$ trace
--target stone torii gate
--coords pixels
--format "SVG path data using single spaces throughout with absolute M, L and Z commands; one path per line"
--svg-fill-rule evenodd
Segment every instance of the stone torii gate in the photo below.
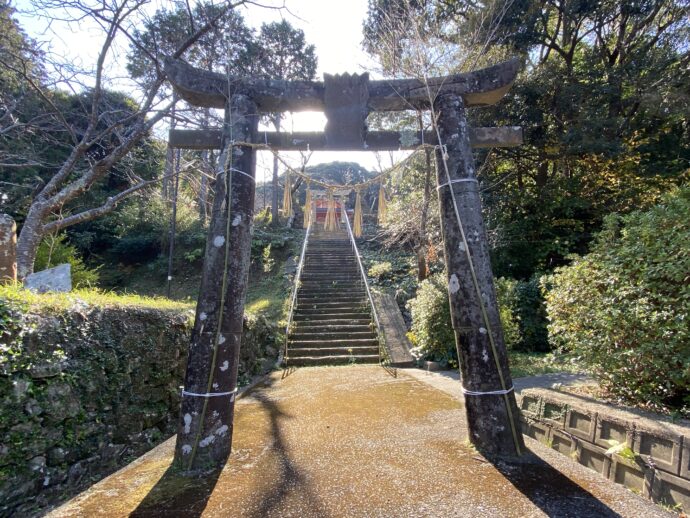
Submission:
M 370 81 L 368 75 L 325 75 L 323 82 L 230 77 L 192 67 L 172 58 L 166 62 L 166 73 L 176 92 L 193 106 L 225 109 L 223 129 L 195 131 L 171 130 L 170 146 L 191 149 L 221 149 L 200 290 L 185 377 L 174 463 L 180 469 L 197 471 L 222 467 L 230 454 L 241 335 L 250 256 L 251 227 L 253 215 L 256 150 L 263 144 L 275 150 L 391 150 L 415 148 L 422 143 L 436 144 L 437 180 L 452 319 L 460 361 L 470 439 L 484 454 L 506 456 L 520 455 L 524 448 L 494 288 L 488 249 L 471 147 L 516 146 L 523 142 L 520 128 L 468 128 L 464 109 L 494 104 L 510 89 L 520 66 L 515 59 L 482 70 L 421 81 L 415 79 Z M 433 109 L 437 119 L 435 132 L 367 132 L 366 117 L 372 111 L 397 111 L 412 109 Z M 324 111 L 328 120 L 324 133 L 258 133 L 260 114 L 304 110 Z

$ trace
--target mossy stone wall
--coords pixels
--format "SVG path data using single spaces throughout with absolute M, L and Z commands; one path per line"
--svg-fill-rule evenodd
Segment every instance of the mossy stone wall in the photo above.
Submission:
M 97 306 L 78 301 L 64 308 L 42 308 L 35 304 L 23 307 L 15 301 L 0 300 L 0 516 L 37 514 L 39 510 L 72 495 L 174 434 L 193 315 L 189 310 L 131 306 Z M 261 317 L 247 317 L 241 359 L 241 375 L 246 378 L 268 367 L 277 354 L 274 329 Z

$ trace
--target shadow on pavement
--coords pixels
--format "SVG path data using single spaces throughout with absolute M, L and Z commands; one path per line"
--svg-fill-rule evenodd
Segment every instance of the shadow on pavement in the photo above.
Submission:
M 253 503 L 247 508 L 255 511 L 248 515 L 259 518 L 280 515 L 287 497 L 292 493 L 297 494 L 301 503 L 306 503 L 310 516 L 324 518 L 328 516 L 322 505 L 304 474 L 290 457 L 281 427 L 281 422 L 293 418 L 281 409 L 279 405 L 266 394 L 265 389 L 273 385 L 271 380 L 251 390 L 251 398 L 259 402 L 268 412 L 271 427 L 270 431 L 271 449 L 276 456 L 279 467 L 271 487 L 262 489 L 256 495 L 252 495 Z M 202 515 L 223 471 L 222 469 L 196 476 L 185 476 L 169 467 L 166 472 L 131 514 L 131 518 L 166 517 L 175 517 L 196 518 Z M 231 456 L 228 462 L 234 462 Z M 231 476 L 228 482 L 232 483 Z
M 273 439 L 272 449 L 278 457 L 279 467 L 279 472 L 276 476 L 273 486 L 267 490 L 263 490 L 261 495 L 257 495 L 256 511 L 250 516 L 257 518 L 263 518 L 267 516 L 280 516 L 284 502 L 290 493 L 300 493 L 300 501 L 307 504 L 309 511 L 308 515 L 316 517 L 327 517 L 328 513 L 324 510 L 322 505 L 306 477 L 289 455 L 281 427 L 280 421 L 293 418 L 291 416 L 283 412 L 278 404 L 261 391 L 257 391 L 251 396 L 261 403 L 269 412 L 271 424 L 271 435 Z
M 164 475 L 149 492 L 134 511 L 129 516 L 133 518 L 162 517 L 184 516 L 186 518 L 193 518 L 201 516 L 215 487 L 222 470 L 218 470 L 194 477 L 184 476 L 169 467 Z
M 520 461 L 514 463 L 498 460 L 491 461 L 495 468 L 537 507 L 550 517 L 618 517 L 622 516 L 614 511 L 588 491 L 577 484 L 542 459 L 528 451 Z

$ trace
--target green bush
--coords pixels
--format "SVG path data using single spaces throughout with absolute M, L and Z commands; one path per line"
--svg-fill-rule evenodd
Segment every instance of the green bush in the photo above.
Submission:
M 385 261 L 383 262 L 377 262 L 372 265 L 369 269 L 367 273 L 369 277 L 375 279 L 377 281 L 390 276 L 393 268 L 391 262 Z
M 412 353 L 419 359 L 438 361 L 443 365 L 447 365 L 453 367 L 457 366 L 457 354 L 451 321 L 446 277 L 443 272 L 432 276 L 420 283 L 415 297 L 406 303 L 412 315 L 412 326 L 410 336 L 414 346 Z M 519 339 L 519 330 L 518 323 L 510 308 L 512 304 L 510 298 L 514 296 L 516 280 L 498 279 L 496 283 L 499 306 L 506 344 L 510 349 Z
M 34 265 L 34 271 L 38 272 L 65 263 L 69 263 L 71 267 L 71 272 L 72 284 L 74 288 L 78 288 L 95 286 L 98 282 L 99 276 L 97 269 L 88 268 L 84 263 L 77 250 L 76 247 L 66 242 L 66 234 L 62 233 L 58 234 L 52 234 L 45 237 L 39 246 Z
M 510 307 L 519 326 L 519 337 L 513 346 L 515 350 L 527 352 L 549 352 L 552 348 L 548 339 L 546 311 L 541 284 L 541 274 L 536 274 L 526 281 L 517 281 L 514 286 L 514 304 Z
M 457 365 L 457 354 L 454 336 L 450 318 L 449 302 L 446 287 L 446 281 L 445 274 L 437 274 L 423 281 L 419 285 L 415 298 L 408 301 L 407 306 L 412 316 L 411 336 L 414 347 L 412 353 L 416 358 L 440 362 L 444 365 Z
M 117 257 L 118 261 L 123 264 L 141 264 L 149 261 L 157 257 L 161 251 L 161 243 L 160 236 L 149 234 L 142 234 L 140 235 L 127 235 L 118 240 L 111 250 L 112 254 Z
M 500 278 L 495 281 L 500 316 L 506 345 L 509 349 L 515 349 L 521 341 L 521 329 L 520 322 L 515 313 L 515 308 L 519 306 L 519 300 L 517 296 L 517 288 L 520 283 L 514 279 Z
M 688 319 L 690 308 L 690 190 L 686 188 L 666 197 L 663 202 L 649 210 L 635 212 L 623 217 L 615 215 L 608 217 L 589 254 L 576 260 L 569 266 L 558 269 L 549 281 L 552 286 L 546 297 L 550 338 L 556 344 L 580 356 L 598 377 L 604 387 L 613 394 L 629 402 L 688 414 L 690 410 L 690 342 Z

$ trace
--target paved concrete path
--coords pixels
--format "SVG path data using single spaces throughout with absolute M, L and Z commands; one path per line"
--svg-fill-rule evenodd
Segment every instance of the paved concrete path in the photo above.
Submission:
M 205 479 L 182 478 L 167 472 L 173 453 L 173 438 L 50 514 L 51 518 L 108 516 L 213 517 L 445 517 L 620 516 L 641 517 L 669 516 L 660 508 L 532 440 L 527 442 L 536 454 L 522 464 L 489 463 L 467 445 L 463 406 L 456 380 L 419 371 L 398 370 L 395 378 L 378 366 L 300 368 L 283 379 L 278 371 L 237 403 L 234 450 L 223 471 Z
M 513 379 L 515 390 L 519 392 L 525 389 L 536 388 L 540 388 L 551 389 L 555 383 L 564 386 L 591 385 L 596 383 L 591 377 L 585 374 L 578 374 L 562 372 L 517 378 Z M 427 371 L 416 369 L 407 371 L 410 374 L 427 383 L 437 386 L 437 388 L 447 387 L 454 392 L 458 390 L 459 377 L 459 370 Z M 442 380 L 449 380 L 446 385 Z

